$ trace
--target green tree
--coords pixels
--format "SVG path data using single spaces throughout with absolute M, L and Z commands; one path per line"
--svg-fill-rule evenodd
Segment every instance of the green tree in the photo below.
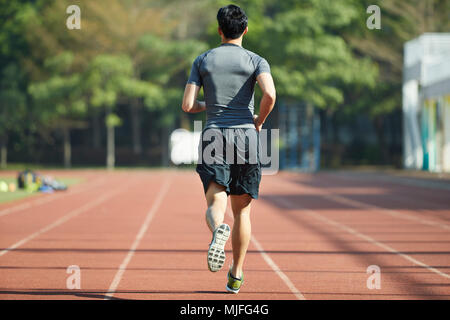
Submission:
M 20 72 L 15 64 L 11 64 L 3 69 L 0 78 L 0 168 L 6 168 L 7 164 L 7 147 L 9 135 L 13 132 L 20 132 L 24 127 L 24 119 L 26 115 L 26 97 L 20 87 Z
M 64 52 L 55 57 L 46 59 L 44 65 L 46 70 L 49 74 L 49 78 L 46 80 L 30 84 L 29 91 L 34 100 L 34 107 L 40 109 L 40 116 L 43 126 L 61 130 L 63 135 L 63 142 L 64 164 L 66 168 L 71 167 L 71 153 L 70 130 L 77 128 L 86 128 L 86 123 L 81 119 L 87 111 L 85 97 L 83 90 L 82 77 L 80 73 L 73 72 L 73 54 L 69 52 Z
M 24 0 L 12 1 L 4 0 L 0 0 L 0 151 L 0 156 L 1 168 L 5 168 L 7 164 L 8 141 L 11 134 L 16 132 L 22 136 L 22 131 L 26 128 L 27 118 L 26 106 L 27 107 L 26 83 L 28 79 L 26 73 L 21 66 L 26 55 L 29 49 L 29 45 L 24 37 L 27 23 L 34 13 L 39 4 Z
M 131 59 L 125 55 L 99 55 L 93 59 L 88 68 L 83 79 L 83 87 L 89 98 L 88 99 L 90 105 L 96 108 L 104 108 L 106 112 L 106 117 L 105 121 L 107 129 L 107 157 L 106 162 L 109 169 L 113 168 L 115 164 L 114 148 L 115 144 L 114 127 L 121 125 L 121 119 L 114 113 L 114 109 L 119 99 L 142 98 L 146 104 L 152 104 L 159 100 L 161 105 L 164 97 L 158 87 L 149 82 L 139 80 L 135 76 Z
M 403 65 L 403 49 L 405 42 L 415 38 L 426 32 L 448 32 L 450 28 L 450 20 L 448 16 L 450 9 L 450 3 L 445 0 L 385 0 L 368 1 L 353 0 L 353 4 L 359 15 L 343 33 L 344 37 L 356 54 L 362 56 L 370 58 L 372 63 L 376 65 L 379 71 L 375 87 L 371 90 L 364 91 L 358 90 L 353 90 L 347 94 L 347 103 L 353 107 L 346 111 L 352 113 L 363 113 L 368 115 L 372 120 L 378 138 L 378 142 L 384 163 L 392 163 L 392 156 L 389 150 L 385 132 L 385 124 L 387 116 L 401 110 L 402 75 Z M 381 12 L 381 30 L 369 30 L 366 26 L 366 20 L 369 16 L 366 12 L 366 8 L 372 4 L 380 6 Z
M 54 56 L 62 50 L 67 50 L 75 53 L 74 70 L 81 72 L 89 67 L 89 63 L 99 55 L 126 55 L 132 64 L 133 79 L 147 81 L 154 85 L 153 90 L 159 90 L 158 95 L 173 96 L 175 91 L 181 95 L 186 68 L 190 65 L 192 57 L 206 46 L 194 38 L 204 30 L 202 26 L 210 20 L 199 23 L 198 18 L 212 5 L 205 1 L 163 1 L 157 0 L 152 2 L 135 0 L 124 1 L 118 0 L 78 1 L 81 11 L 81 30 L 69 31 L 65 28 L 65 8 L 73 2 L 65 0 L 51 3 L 42 10 L 40 19 L 29 25 L 29 42 L 33 43 L 34 49 L 28 62 L 30 68 L 39 80 L 41 74 L 40 62 L 44 56 Z M 142 150 L 140 135 L 143 110 L 153 112 L 162 106 L 167 109 L 165 113 L 154 112 L 154 116 L 170 119 L 172 123 L 180 116 L 173 104 L 168 104 L 171 99 L 151 101 L 149 97 L 143 99 L 131 93 L 127 95 L 128 101 L 121 101 L 128 105 L 130 113 L 132 145 L 135 153 L 140 154 Z M 94 146 L 99 147 L 98 108 L 89 108 L 89 112 L 92 116 Z M 160 125 L 158 117 L 151 129 L 168 130 L 168 126 Z M 165 101 L 166 105 L 160 105 Z

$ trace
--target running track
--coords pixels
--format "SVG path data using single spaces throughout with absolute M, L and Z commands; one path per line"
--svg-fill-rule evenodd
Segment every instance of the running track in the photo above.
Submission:
M 194 170 L 136 170 L 108 172 L 95 170 L 50 172 L 59 175 L 84 177 L 84 182 L 73 187 L 64 193 L 37 196 L 6 204 L 0 204 L 0 299 L 296 299 L 450 299 L 450 192 L 447 184 L 433 183 L 429 185 L 382 174 L 342 173 L 301 174 L 284 172 L 277 175 L 263 177 L 260 199 L 253 204 L 252 217 L 253 238 L 247 256 L 245 270 L 246 281 L 239 295 L 224 294 L 227 268 L 231 261 L 231 240 L 227 245 L 227 263 L 219 273 L 209 273 L 206 264 L 206 251 L 211 238 L 203 217 L 205 206 L 201 184 Z M 81 271 L 81 289 L 66 289 L 67 269 L 69 265 L 78 265 Z M 368 290 L 366 268 L 375 264 L 381 268 L 381 289 Z M 225 220 L 232 225 L 229 214 Z

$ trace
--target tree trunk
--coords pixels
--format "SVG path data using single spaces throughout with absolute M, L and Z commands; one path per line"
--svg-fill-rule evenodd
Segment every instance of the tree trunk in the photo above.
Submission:
M 115 165 L 115 144 L 114 139 L 115 141 L 115 136 L 114 127 L 112 126 L 108 126 L 107 129 L 107 168 L 109 169 L 113 169 Z
M 384 164 L 388 164 L 390 161 L 390 159 L 388 147 L 386 141 L 386 136 L 384 130 L 384 117 L 382 116 L 378 116 L 374 118 L 374 125 L 381 154 L 381 160 Z
M 99 114 L 96 112 L 94 112 L 92 116 L 93 134 L 93 147 L 98 149 L 99 148 L 101 147 L 101 136 L 100 123 Z
M 107 157 L 106 161 L 107 169 L 111 170 L 114 169 L 115 163 L 115 130 L 114 126 L 111 125 L 107 123 L 106 127 L 107 129 Z M 108 119 L 108 117 L 111 112 L 109 109 L 107 112 L 106 119 Z
M 130 107 L 131 115 L 132 137 L 133 149 L 133 153 L 139 155 L 142 153 L 141 136 L 140 137 L 141 132 L 140 119 L 139 115 L 140 115 L 139 101 L 136 99 L 132 99 L 131 104 L 131 109 Z
M 64 158 L 64 167 L 66 168 L 70 168 L 71 166 L 71 147 L 70 134 L 70 130 L 67 126 L 63 128 L 63 136 L 64 142 L 63 140 Z
M 332 138 L 333 144 L 338 145 L 340 145 L 341 141 L 340 142 L 339 127 L 337 116 L 337 112 L 333 112 L 333 113 L 330 118 L 330 121 L 332 129 Z
M 328 148 L 327 152 L 329 153 L 328 164 L 332 167 L 336 168 L 344 164 L 344 160 L 343 149 L 340 138 L 340 127 L 338 121 L 338 112 L 334 112 L 328 117 L 328 122 L 330 126 L 331 137 L 328 144 Z
M 7 144 L 8 138 L 7 133 L 0 138 L 0 165 L 1 169 L 6 169 L 7 165 Z

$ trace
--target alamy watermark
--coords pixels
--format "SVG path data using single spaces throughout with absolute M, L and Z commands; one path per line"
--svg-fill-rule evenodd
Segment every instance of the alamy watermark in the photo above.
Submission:
M 66 25 L 69 30 L 77 29 L 81 29 L 81 10 L 79 6 L 77 5 L 71 5 L 67 7 L 66 12 L 68 14 L 72 14 L 67 18 L 66 22 Z
M 366 13 L 371 13 L 371 15 L 367 18 L 366 23 L 367 28 L 371 30 L 376 29 L 381 29 L 381 10 L 379 6 L 375 5 L 369 5 L 371 6 L 367 7 Z
M 79 266 L 75 265 L 71 265 L 66 269 L 66 273 L 71 275 L 66 279 L 66 288 L 70 290 L 79 289 L 81 289 L 81 271 Z
M 381 289 L 381 270 L 379 266 L 375 265 L 370 265 L 366 270 L 367 274 L 371 274 L 370 275 L 367 280 L 366 283 L 367 288 L 371 290 L 376 289 Z
M 279 134 L 279 129 L 262 129 L 258 132 L 253 128 L 208 128 L 202 129 L 202 121 L 194 121 L 194 132 L 201 132 L 198 148 L 198 156 L 197 163 L 214 164 L 260 164 L 263 168 L 262 173 L 266 175 L 276 174 L 279 169 L 279 152 L 278 148 Z

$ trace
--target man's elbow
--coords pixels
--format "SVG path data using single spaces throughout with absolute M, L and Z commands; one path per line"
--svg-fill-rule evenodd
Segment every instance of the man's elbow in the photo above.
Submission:
M 274 104 L 276 100 L 276 94 L 275 90 L 271 91 L 268 91 L 264 92 L 264 95 L 267 101 L 272 102 L 270 103 Z

